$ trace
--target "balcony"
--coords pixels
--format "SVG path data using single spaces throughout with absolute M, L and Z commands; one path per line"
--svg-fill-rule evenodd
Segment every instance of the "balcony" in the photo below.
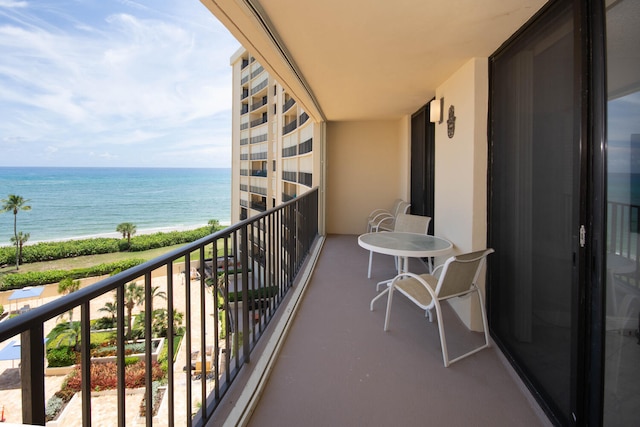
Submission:
M 293 121 L 283 126 L 283 135 L 285 135 L 291 132 L 297 128 L 297 119 L 294 119 Z
M 295 99 L 291 98 L 290 98 L 284 103 L 283 108 L 283 113 L 287 111 L 296 103 Z
M 267 116 L 265 113 L 263 116 L 250 122 L 250 127 L 254 127 L 262 124 L 267 122 Z
M 251 170 L 251 176 L 258 177 L 267 177 L 267 173 L 268 173 L 266 169 L 257 169 L 255 170 Z
M 429 322 L 418 308 L 401 296 L 395 296 L 389 332 L 383 332 L 386 299 L 380 302 L 369 312 L 369 301 L 376 295 L 375 282 L 394 276 L 395 268 L 392 256 L 375 255 L 371 280 L 366 278 L 368 252 L 358 247 L 356 235 L 331 235 L 326 238 L 312 277 L 304 290 L 304 298 L 299 302 L 286 339 L 278 348 L 279 355 L 271 367 L 271 374 L 259 392 L 253 388 L 239 388 L 227 395 L 214 419 L 215 426 L 225 421 L 235 425 L 239 421 L 233 411 L 240 404 L 256 405 L 253 413 L 239 419 L 249 426 L 274 425 L 308 425 L 310 420 L 322 420 L 322 425 L 425 425 L 428 416 L 437 425 L 465 425 L 488 426 L 500 425 L 545 426 L 547 422 L 530 403 L 493 347 L 482 351 L 447 368 L 443 368 L 437 324 Z M 445 307 L 448 345 L 452 354 L 461 353 L 473 335 L 457 319 L 453 311 Z M 267 333 L 275 332 L 287 319 L 279 318 L 269 326 Z M 423 271 L 424 267 L 419 261 L 412 260 L 412 271 Z M 246 372 L 242 380 L 251 382 L 256 373 Z M 249 401 L 244 393 L 261 396 L 255 401 Z M 276 334 L 264 343 L 273 343 L 279 340 Z M 252 412 L 246 408 L 244 414 Z
M 267 104 L 267 96 L 263 96 L 260 100 L 251 104 L 251 108 L 250 106 L 252 112 Z
M 203 252 L 207 245 L 219 246 L 227 237 L 245 249 L 256 227 L 267 230 L 270 241 L 262 247 L 275 250 L 266 253 L 262 280 L 266 281 L 274 271 L 286 278 L 280 303 L 283 309 L 276 311 L 265 305 L 267 316 L 259 315 L 251 334 L 245 334 L 235 351 L 242 351 L 251 365 L 245 365 L 238 359 L 223 362 L 225 369 L 220 371 L 220 382 L 193 381 L 190 376 L 180 372 L 181 358 L 174 368 L 169 390 L 172 401 L 158 417 L 181 426 L 187 413 L 198 413 L 186 424 L 205 425 L 204 414 L 211 425 L 246 423 L 256 425 L 306 425 L 309 419 L 322 419 L 326 425 L 422 425 L 425 414 L 448 425 L 546 425 L 544 420 L 531 404 L 494 348 L 487 349 L 448 368 L 442 366 L 437 326 L 428 322 L 421 311 L 400 296 L 394 299 L 391 328 L 387 333 L 383 331 L 385 301 L 380 301 L 371 312 L 368 303 L 375 294 L 375 282 L 394 276 L 395 266 L 391 257 L 376 254 L 371 279 L 366 278 L 368 253 L 359 247 L 354 235 L 333 235 L 326 238 L 309 281 L 314 255 L 305 266 L 300 257 L 310 245 L 317 220 L 317 192 L 295 199 L 309 204 L 288 204 L 275 215 L 260 215 L 144 265 L 101 282 L 91 290 L 61 298 L 49 315 L 66 311 L 80 300 L 98 295 L 97 289 L 116 289 L 142 273 L 149 285 L 154 267 L 173 266 L 173 260 L 192 251 L 199 251 L 202 263 L 193 263 L 204 278 L 207 270 Z M 170 293 L 186 292 L 194 308 L 186 317 L 194 319 L 188 325 L 187 347 L 204 348 L 208 335 L 204 330 L 205 315 L 200 315 L 200 301 L 206 298 L 204 282 L 196 279 L 189 288 L 175 283 Z M 5 340 L 26 324 L 35 325 L 23 333 L 23 339 L 41 340 L 37 322 L 48 305 L 1 325 L 0 339 Z M 452 311 L 445 308 L 449 348 L 452 355 L 464 351 L 464 346 L 477 337 L 463 326 Z M 23 359 L 23 376 L 36 382 L 42 366 L 31 361 L 41 359 L 42 355 Z M 113 412 L 113 423 L 125 424 L 123 412 L 125 396 Z M 260 370 L 277 348 L 278 356 L 272 362 L 268 379 Z M 248 311 L 236 312 L 247 326 L 258 306 Z M 38 409 L 31 406 L 25 422 L 38 421 Z M 190 404 L 194 397 L 206 396 L 201 410 Z M 426 267 L 412 259 L 411 271 L 421 271 Z M 283 218 L 279 233 L 272 232 L 276 218 Z M 235 259 L 241 259 L 246 250 L 233 253 Z M 83 416 L 92 417 L 88 407 L 83 406 Z M 295 245 L 294 235 L 308 243 Z M 147 419 L 148 425 L 166 422 Z M 243 265 L 256 262 L 244 257 Z M 294 276 L 297 284 L 288 292 Z M 282 335 L 285 328 L 289 328 L 285 340 Z M 233 378 L 233 387 L 229 387 L 228 378 Z M 104 419 L 93 418 L 94 425 Z M 190 387 L 182 389 L 184 380 Z M 101 413 L 93 408 L 94 417 Z M 299 217 L 300 222 L 287 222 Z M 246 396 L 261 396 L 254 400 Z

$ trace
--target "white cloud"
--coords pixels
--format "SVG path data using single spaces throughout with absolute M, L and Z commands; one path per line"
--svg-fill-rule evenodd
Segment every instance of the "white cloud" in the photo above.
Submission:
M 136 153 L 144 147 L 146 158 L 164 159 L 163 153 L 176 153 L 193 134 L 210 150 L 200 152 L 201 156 L 188 162 L 215 163 L 217 150 L 223 154 L 230 150 L 231 69 L 228 58 L 240 46 L 197 0 L 166 2 L 145 1 L 95 2 L 74 2 L 44 1 L 32 6 L 25 2 L 0 0 L 0 26 L 0 107 L 4 113 L 0 118 L 0 150 L 11 141 L 16 141 L 11 161 L 16 165 L 31 165 L 38 160 L 37 152 L 54 145 L 59 151 L 49 154 L 48 161 L 62 163 L 50 165 L 70 166 L 75 164 L 87 166 L 87 156 L 96 159 L 104 157 L 89 156 L 90 151 L 109 154 L 106 159 L 142 159 Z M 157 151 L 154 157 L 147 151 L 150 145 Z M 213 135 L 224 135 L 225 141 L 215 140 Z M 20 13 L 13 13 L 21 3 Z
M 0 8 L 23 8 L 28 6 L 28 3 L 25 1 L 2 0 L 1 0 L 0 1 Z

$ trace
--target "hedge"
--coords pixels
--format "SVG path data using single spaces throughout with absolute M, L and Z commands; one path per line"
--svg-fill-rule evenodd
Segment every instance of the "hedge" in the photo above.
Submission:
M 279 289 L 278 286 L 270 286 L 266 287 L 260 288 L 253 290 L 249 288 L 248 293 L 249 300 L 253 300 L 273 297 L 273 296 L 277 295 Z M 243 299 L 243 295 L 241 291 L 237 292 L 228 292 L 228 298 L 229 302 L 242 301 Z
M 145 262 L 143 259 L 129 259 L 105 264 L 101 264 L 91 267 L 68 270 L 54 270 L 38 272 L 29 272 L 10 274 L 3 276 L 0 286 L 0 290 L 20 289 L 26 286 L 39 286 L 59 282 L 68 277 L 74 279 L 84 278 L 105 275 L 125 270 Z
M 42 242 L 31 245 L 24 245 L 23 250 L 22 263 L 30 263 L 55 260 L 90 255 L 130 251 L 134 252 L 193 242 L 212 233 L 212 227 L 206 226 L 191 230 L 183 231 L 161 232 L 147 235 L 133 236 L 129 245 L 126 239 L 106 238 L 95 238 L 54 242 Z M 15 264 L 16 251 L 14 246 L 2 246 L 0 250 L 0 266 Z M 216 231 L 222 228 L 217 226 Z

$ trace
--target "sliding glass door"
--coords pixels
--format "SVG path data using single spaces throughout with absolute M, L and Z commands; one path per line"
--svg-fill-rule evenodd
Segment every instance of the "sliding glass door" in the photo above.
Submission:
M 607 138 L 608 168 L 606 284 L 605 371 L 603 425 L 608 426 L 630 426 L 640 424 L 640 339 L 637 335 L 640 321 L 640 267 L 638 254 L 640 239 L 640 47 L 640 2 L 633 0 L 609 2 L 606 10 L 607 68 Z
M 580 58 L 576 57 L 574 7 L 571 1 L 557 3 L 491 59 L 491 73 L 489 243 L 496 251 L 491 261 L 488 298 L 491 329 L 495 340 L 520 371 L 522 377 L 541 398 L 549 415 L 559 423 L 569 426 L 575 416 L 578 364 L 580 255 L 580 238 L 583 225 L 580 201 L 581 197 L 582 150 L 579 132 L 580 113 L 575 75 Z

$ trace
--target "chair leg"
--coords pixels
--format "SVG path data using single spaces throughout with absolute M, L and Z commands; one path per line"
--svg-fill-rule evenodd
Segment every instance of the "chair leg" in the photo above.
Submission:
M 488 326 L 488 322 L 485 309 L 483 300 L 480 289 L 476 287 L 477 295 L 478 293 L 479 303 L 480 308 L 483 324 L 483 326 L 485 338 L 485 347 L 489 347 L 490 346 Z
M 449 360 L 447 355 L 445 363 L 445 368 L 452 364 L 462 359 L 478 352 L 485 348 L 490 347 L 488 327 L 488 324 L 484 307 L 482 296 L 479 289 L 476 286 L 475 290 L 479 298 L 479 301 L 483 324 L 485 339 L 485 344 L 482 345 L 464 354 L 453 359 Z M 443 346 L 443 356 L 445 355 L 445 351 Z M 444 341 L 443 344 L 444 347 Z
M 392 286 L 388 288 L 387 293 L 388 291 L 388 295 L 387 306 L 385 316 L 384 331 L 388 331 L 388 325 L 390 317 L 390 314 L 393 296 L 394 291 L 394 287 L 392 284 Z
M 450 363 L 449 362 L 448 353 L 444 328 L 443 322 L 443 318 L 441 310 L 440 303 L 436 300 L 434 303 L 436 311 L 437 319 L 442 350 L 443 360 L 444 367 L 448 367 Z

